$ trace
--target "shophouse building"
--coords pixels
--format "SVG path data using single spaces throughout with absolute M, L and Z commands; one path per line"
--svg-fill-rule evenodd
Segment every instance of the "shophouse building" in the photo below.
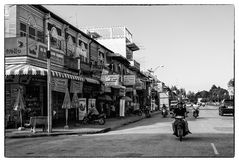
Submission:
M 70 98 L 75 94 L 80 98 L 85 98 L 85 105 L 87 110 L 89 99 L 95 103 L 99 95 L 104 93 L 105 85 L 101 80 L 101 74 L 110 70 L 107 63 L 107 57 L 114 53 L 112 51 L 72 25 L 46 8 L 40 5 L 6 5 L 5 8 L 5 93 L 5 110 L 6 124 L 18 121 L 18 112 L 13 110 L 13 106 L 17 95 L 18 89 L 21 88 L 21 92 L 24 100 L 25 108 L 23 115 L 24 120 L 28 120 L 30 116 L 47 116 L 47 52 L 47 32 L 50 31 L 51 56 L 52 94 L 53 123 L 64 121 L 65 116 L 65 112 L 62 108 L 65 93 L 68 87 Z M 70 121 L 76 121 L 79 116 L 77 109 L 69 109 L 69 117 Z
M 130 97 L 131 98 L 133 102 L 130 104 L 133 104 L 134 109 L 136 109 L 140 108 L 140 104 L 139 101 L 143 101 L 138 98 L 145 98 L 146 94 L 146 82 L 144 74 L 140 72 L 140 65 L 133 57 L 133 52 L 139 50 L 139 48 L 133 41 L 133 37 L 132 35 L 126 27 L 108 27 L 104 28 L 82 28 L 82 31 L 91 36 L 99 42 L 116 53 L 127 59 L 130 63 L 130 67 L 126 70 L 129 72 L 122 77 L 123 84 L 126 88 L 126 96 Z M 142 102 L 141 105 L 143 105 Z

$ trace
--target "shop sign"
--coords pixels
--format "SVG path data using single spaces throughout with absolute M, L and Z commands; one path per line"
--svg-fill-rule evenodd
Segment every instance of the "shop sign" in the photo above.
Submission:
M 31 79 L 32 78 L 28 75 L 24 75 L 20 77 L 19 82 L 21 84 L 29 84 L 29 83 Z
M 126 92 L 132 92 L 133 90 L 133 88 L 131 87 L 126 87 Z
M 117 75 L 102 75 L 101 79 L 105 84 L 107 86 L 115 85 L 119 85 L 119 77 L 121 76 Z
M 111 90 L 111 87 L 107 86 L 104 87 L 104 92 L 109 92 L 110 94 Z
M 58 52 L 56 52 L 52 50 L 51 51 L 51 62 L 56 64 L 63 65 L 64 65 L 64 55 Z M 45 61 L 47 60 L 46 54 L 47 52 L 47 46 L 43 44 L 38 42 L 39 45 L 38 50 L 38 58 Z
M 84 116 L 85 118 L 86 112 L 86 98 L 81 98 L 77 99 L 79 100 L 79 114 L 78 118 L 79 120 L 83 120 Z
M 92 98 L 89 98 L 88 101 L 88 112 L 92 109 L 96 109 L 97 111 L 96 106 L 96 99 Z
M 71 93 L 82 93 L 83 86 L 83 82 L 72 80 L 71 79 L 70 92 Z
M 10 76 L 6 76 L 5 81 L 5 83 L 18 83 L 19 79 L 19 76 L 15 75 L 8 75 Z
M 57 78 L 52 78 L 52 91 L 55 91 L 65 93 L 66 91 L 66 89 L 68 85 L 68 80 L 67 79 Z
M 138 90 L 146 89 L 145 83 L 143 82 L 139 79 L 136 80 L 135 88 Z
M 28 39 L 28 54 L 29 56 L 38 57 L 38 49 L 39 45 L 38 47 L 38 42 L 32 39 Z
M 135 85 L 135 75 L 124 75 L 124 80 L 123 81 L 124 85 Z
M 72 57 L 68 56 L 65 55 L 64 58 L 64 66 L 71 69 L 75 69 L 78 70 L 78 65 L 79 67 L 78 63 L 78 60 Z
M 7 38 L 3 39 L 5 40 L 5 56 L 13 56 L 26 55 L 26 38 L 24 37 L 19 37 L 17 38 Z
M 120 87 L 119 92 L 119 96 L 125 96 L 125 89 L 121 89 Z

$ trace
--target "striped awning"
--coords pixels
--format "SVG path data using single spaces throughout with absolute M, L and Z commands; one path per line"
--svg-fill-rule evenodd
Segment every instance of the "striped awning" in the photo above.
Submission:
M 47 75 L 47 69 L 38 67 L 36 66 L 24 64 L 19 64 L 15 65 L 5 65 L 5 75 L 40 75 L 44 76 Z M 51 69 L 52 76 L 57 77 L 65 78 L 70 79 L 84 81 L 84 78 L 82 77 L 70 74 L 56 71 L 52 70 Z

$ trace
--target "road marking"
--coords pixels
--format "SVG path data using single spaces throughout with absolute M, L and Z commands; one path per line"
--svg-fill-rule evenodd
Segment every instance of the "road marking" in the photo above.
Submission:
M 211 145 L 213 149 L 215 154 L 218 155 L 219 154 L 214 144 L 215 143 L 211 143 Z

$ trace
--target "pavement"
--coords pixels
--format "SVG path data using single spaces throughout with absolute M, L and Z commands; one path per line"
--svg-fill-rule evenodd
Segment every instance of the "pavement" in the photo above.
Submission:
M 65 135 L 84 134 L 89 134 L 104 133 L 109 131 L 114 130 L 125 125 L 139 121 L 145 118 L 146 118 L 144 114 L 142 116 L 134 115 L 129 115 L 131 116 L 112 118 L 106 119 L 106 123 L 104 125 L 94 124 L 88 124 L 84 125 L 79 123 L 80 124 L 69 124 L 69 128 L 68 129 L 64 129 L 64 125 L 60 125 L 52 128 L 52 132 L 51 133 L 45 132 L 43 132 L 41 128 L 37 128 L 35 133 L 31 132 L 29 127 L 23 130 L 13 129 L 5 129 L 5 138 L 30 138 L 37 137 L 52 136 Z M 150 113 L 152 116 L 160 113 L 160 111 L 155 111 Z

